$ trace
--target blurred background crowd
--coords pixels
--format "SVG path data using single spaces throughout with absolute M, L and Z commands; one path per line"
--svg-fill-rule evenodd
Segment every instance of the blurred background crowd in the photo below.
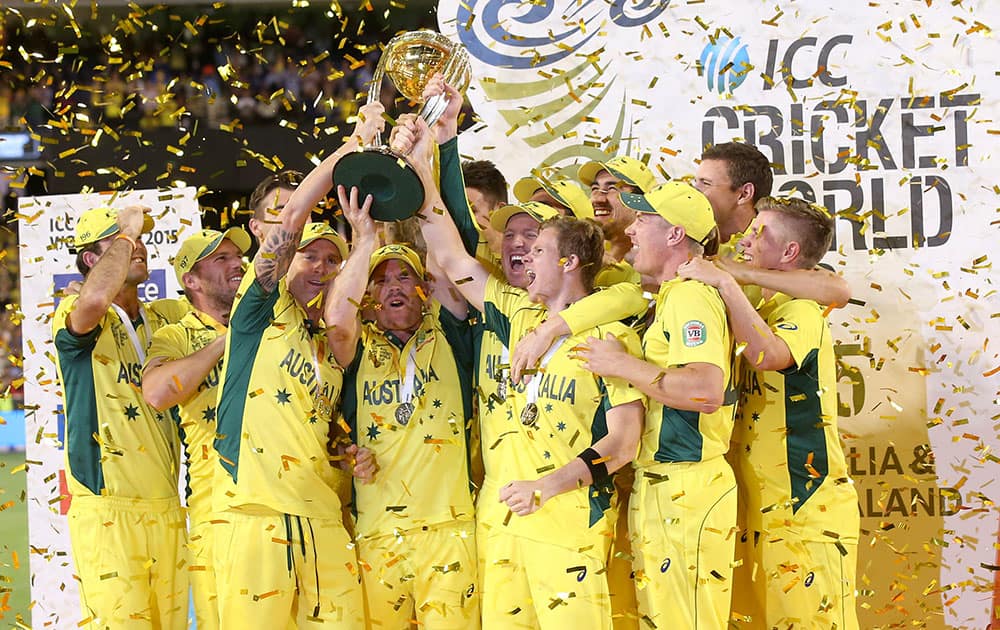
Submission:
M 365 91 L 379 53 L 378 42 L 389 38 L 399 24 L 395 15 L 359 7 L 337 11 L 323 7 L 286 10 L 256 5 L 217 8 L 188 7 L 132 9 L 111 7 L 70 19 L 65 15 L 30 17 L 31 12 L 6 10 L 2 35 L 4 64 L 0 64 L 0 127 L 11 129 L 72 119 L 77 128 L 99 128 L 104 124 L 129 130 L 146 130 L 200 121 L 214 128 L 239 122 L 243 124 L 313 123 L 317 118 L 341 122 L 357 111 L 357 95 Z M 434 27 L 430 10 L 406 12 L 404 28 Z M 78 30 L 87 37 L 73 37 Z
M 213 161 L 222 172 L 212 179 L 188 165 L 186 183 L 199 186 L 205 226 L 216 226 L 221 222 L 240 222 L 239 212 L 258 180 L 278 166 L 308 170 L 307 154 L 333 144 L 354 125 L 352 117 L 364 100 L 382 45 L 399 31 L 436 27 L 435 4 L 369 0 L 311 6 L 302 0 L 282 5 L 252 2 L 159 5 L 111 0 L 69 8 L 41 2 L 13 0 L 0 4 L 0 142 L 13 137 L 0 152 L 0 248 L 0 410 L 22 406 L 18 279 L 17 198 L 31 195 L 159 186 L 177 182 L 165 176 L 185 169 L 174 148 L 183 133 L 197 137 L 186 147 L 191 158 Z M 113 181 L 93 173 L 130 160 L 142 163 Z M 387 106 L 398 97 L 387 80 L 382 89 Z M 236 159 L 230 144 L 239 146 L 240 156 L 264 156 L 257 160 Z M 10 146 L 30 137 L 22 155 Z

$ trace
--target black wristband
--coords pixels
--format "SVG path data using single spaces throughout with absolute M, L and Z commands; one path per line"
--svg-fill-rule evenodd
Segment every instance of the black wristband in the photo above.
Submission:
M 593 448 L 588 448 L 581 452 L 577 457 L 583 461 L 591 473 L 593 483 L 601 483 L 610 479 L 610 475 L 606 463 L 606 458 L 602 456 Z

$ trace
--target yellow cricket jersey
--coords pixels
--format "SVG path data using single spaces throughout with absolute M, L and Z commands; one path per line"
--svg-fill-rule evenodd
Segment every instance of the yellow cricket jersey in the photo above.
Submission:
M 737 456 L 741 477 L 746 486 L 748 526 L 755 531 L 780 532 L 781 536 L 821 542 L 857 542 L 860 523 L 856 490 L 849 477 L 838 430 L 835 359 L 831 334 L 821 306 L 810 300 L 797 299 L 778 293 L 757 310 L 775 334 L 785 341 L 796 364 L 782 371 L 756 371 L 743 360 L 742 401 L 735 438 L 739 448 Z
M 695 462 L 708 460 L 728 452 L 732 432 L 737 393 L 734 387 L 732 365 L 732 337 L 727 324 L 725 304 L 716 289 L 697 281 L 675 278 L 662 284 L 657 296 L 655 318 L 643 337 L 642 345 L 646 361 L 665 368 L 695 363 L 707 363 L 721 368 L 726 386 L 723 404 L 714 412 L 709 414 L 669 407 L 649 398 L 639 456 L 636 461 L 636 468 L 667 462 Z
M 182 296 L 177 298 L 162 298 L 149 303 L 146 305 L 149 310 L 155 313 L 163 320 L 167 323 L 171 324 L 179 322 L 185 315 L 194 310 L 187 298 Z
M 144 402 L 141 391 L 141 359 L 116 311 L 110 308 L 95 329 L 85 335 L 75 336 L 67 327 L 67 319 L 79 296 L 62 298 L 52 322 L 52 332 L 56 351 L 57 369 L 64 393 L 66 426 L 65 450 L 68 488 L 73 496 L 96 495 L 149 499 L 176 497 L 179 468 L 179 444 L 176 427 L 171 415 L 158 412 Z M 150 331 L 140 318 L 132 323 L 141 347 L 145 350 L 152 333 L 164 323 L 156 314 L 146 311 Z
M 610 287 L 619 283 L 629 283 L 637 286 L 641 284 L 641 276 L 627 261 L 619 261 L 612 264 L 604 265 L 598 273 L 594 282 L 596 287 Z
M 475 252 L 475 258 L 480 261 L 489 273 L 498 277 L 503 277 L 503 271 L 500 256 L 492 251 L 484 237 L 481 237 L 477 244 Z
M 221 358 L 218 363 L 198 386 L 197 391 L 185 402 L 177 406 L 180 434 L 187 458 L 188 493 L 187 501 L 192 521 L 198 522 L 207 518 L 211 511 L 213 477 L 218 460 L 213 444 L 216 437 L 216 417 L 218 386 L 223 364 Z M 226 334 L 226 327 L 216 321 L 208 314 L 192 309 L 176 323 L 165 326 L 155 332 L 148 354 L 148 358 L 160 357 L 170 361 L 184 358 L 202 349 L 221 335 Z
M 252 265 L 241 283 L 232 312 L 224 359 L 224 374 L 219 395 L 215 446 L 220 462 L 214 479 L 213 510 L 240 509 L 252 510 L 261 506 L 283 513 L 316 518 L 341 519 L 340 503 L 335 490 L 336 478 L 326 447 L 332 409 L 340 394 L 343 373 L 328 350 L 324 333 L 310 320 L 289 292 L 284 278 L 272 293 L 263 292 Z
M 495 450 L 491 447 L 497 440 L 510 415 L 507 406 L 508 395 L 510 391 L 509 376 L 510 351 L 496 334 L 483 325 L 479 331 L 479 349 L 476 374 L 477 376 L 476 389 L 478 400 L 477 410 L 480 436 L 480 447 L 484 470 L 497 470 L 497 464 L 493 460 Z
M 475 332 L 481 334 L 477 371 L 478 414 L 479 418 L 484 469 L 498 470 L 491 460 L 495 449 L 491 448 L 498 440 L 506 425 L 511 413 L 506 407 L 506 398 L 509 391 L 509 374 L 510 352 L 496 333 L 481 325 Z M 576 302 L 559 313 L 572 333 L 582 333 L 598 325 L 644 315 L 648 305 L 639 286 L 630 282 L 619 282 L 592 294 Z
M 497 501 L 500 486 L 514 480 L 535 480 L 568 463 L 607 434 L 606 413 L 610 408 L 644 398 L 641 392 L 622 380 L 600 378 L 581 366 L 579 361 L 571 357 L 571 350 L 592 335 L 602 337 L 609 332 L 620 338 L 629 352 L 639 355 L 639 340 L 636 333 L 621 323 L 616 322 L 571 335 L 562 341 L 541 372 L 533 376 L 537 381 L 537 421 L 528 427 L 519 418 L 528 403 L 528 389 L 523 384 L 509 390 L 510 402 L 504 422 L 493 427 L 483 442 L 483 452 L 491 451 L 483 491 L 480 495 L 477 516 L 489 527 L 505 528 L 511 534 L 580 551 L 596 557 L 604 557 L 615 525 L 614 485 L 612 480 L 563 493 L 547 501 L 537 512 L 525 517 L 511 515 L 506 505 Z M 545 306 L 531 303 L 524 291 L 509 286 L 491 277 L 486 285 L 485 306 L 487 327 L 495 331 L 502 341 L 509 341 L 514 349 L 518 340 L 547 316 Z
M 419 329 L 404 343 L 391 332 L 382 332 L 373 322 L 364 325 L 354 361 L 345 372 L 343 413 L 357 444 L 373 451 L 379 469 L 371 484 L 355 483 L 355 501 L 358 535 L 372 537 L 459 520 L 472 520 L 474 515 L 469 476 L 467 433 L 472 414 L 472 339 L 468 323 L 457 319 L 434 300 Z M 413 414 L 397 416 L 397 411 L 409 392 Z

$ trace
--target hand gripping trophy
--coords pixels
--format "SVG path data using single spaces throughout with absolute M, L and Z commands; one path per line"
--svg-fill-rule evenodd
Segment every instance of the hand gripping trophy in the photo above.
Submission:
M 411 101 L 419 101 L 426 85 L 434 74 L 440 72 L 448 83 L 462 94 L 467 88 L 471 79 L 468 53 L 463 46 L 434 31 L 421 30 L 403 33 L 395 37 L 387 44 L 374 73 L 368 94 L 368 104 L 380 99 L 382 79 L 387 75 L 400 93 Z M 382 221 L 399 221 L 410 217 L 418 211 L 424 200 L 424 192 L 419 177 L 404 159 L 382 143 L 381 134 L 377 134 L 374 144 L 342 158 L 333 171 L 333 184 L 359 188 L 361 198 L 370 193 L 374 199 L 370 211 L 372 218 Z M 429 125 L 433 125 L 448 107 L 447 97 L 442 94 L 431 98 L 420 109 L 419 114 Z

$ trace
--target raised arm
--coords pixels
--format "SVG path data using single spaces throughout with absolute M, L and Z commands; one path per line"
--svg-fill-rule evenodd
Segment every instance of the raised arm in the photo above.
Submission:
M 71 332 L 77 335 L 83 335 L 92 331 L 98 325 L 117 295 L 121 292 L 124 287 L 133 254 L 137 248 L 136 244 L 140 238 L 144 219 L 144 213 L 150 209 L 139 206 L 128 206 L 118 212 L 116 220 L 119 228 L 119 233 L 107 247 L 103 254 L 85 253 L 85 257 L 92 256 L 94 260 L 87 262 L 92 266 L 82 284 L 74 309 L 68 314 L 68 326 Z
M 741 285 L 755 285 L 798 298 L 811 300 L 826 306 L 843 307 L 851 297 L 851 290 L 846 280 L 832 271 L 819 267 L 813 269 L 775 270 L 756 267 L 727 258 L 718 258 L 715 263 L 732 276 Z
M 371 256 L 378 244 L 375 223 L 368 213 L 373 199 L 370 194 L 359 207 L 357 188 L 352 188 L 349 195 L 342 185 L 337 190 L 339 204 L 353 230 L 352 248 L 344 267 L 335 278 L 325 304 L 324 321 L 327 327 L 327 338 L 338 364 L 347 367 L 354 357 L 360 333 L 360 319 L 358 313 L 368 285 L 368 266 Z
M 734 277 L 719 267 L 704 259 L 693 259 L 680 267 L 677 273 L 684 277 L 693 278 L 717 288 L 725 304 L 730 327 L 738 344 L 746 344 L 742 354 L 757 370 L 782 370 L 794 364 L 794 359 L 785 341 L 775 334 L 749 301 Z M 778 271 L 773 273 L 783 274 L 792 272 Z
M 641 401 L 634 401 L 610 408 L 606 413 L 608 434 L 583 452 L 579 456 L 543 477 L 533 481 L 521 480 L 513 481 L 502 487 L 498 498 L 507 504 L 511 511 L 520 516 L 525 516 L 539 510 L 548 499 L 563 493 L 588 486 L 607 477 L 627 464 L 635 458 L 643 426 L 644 407 Z
M 457 140 L 458 130 L 458 118 L 462 110 L 463 98 L 459 92 L 445 82 L 441 74 L 437 72 L 428 83 L 423 93 L 424 102 L 433 96 L 444 93 L 450 101 L 448 107 L 431 129 L 439 149 L 439 161 L 440 167 L 439 180 L 442 199 L 462 238 L 466 251 L 474 257 L 479 240 L 479 229 L 475 221 L 466 193 Z
M 528 334 L 520 339 L 511 358 L 511 381 L 519 384 L 526 369 L 534 367 L 556 339 L 564 335 L 577 333 L 593 327 L 644 314 L 648 308 L 648 300 L 643 296 L 641 287 L 632 283 L 622 282 L 598 291 L 579 300 L 559 313 L 554 313 L 544 322 Z
M 185 402 L 197 394 L 199 386 L 216 366 L 223 355 L 226 341 L 226 335 L 221 335 L 201 349 L 187 356 L 174 359 L 161 355 L 154 356 L 156 344 L 151 349 L 151 354 L 142 373 L 142 394 L 146 402 L 159 411 Z
M 681 366 L 663 367 L 634 356 L 626 351 L 619 341 L 608 333 L 604 339 L 588 338 L 587 344 L 576 353 L 587 369 L 603 377 L 618 378 L 628 381 L 648 397 L 672 408 L 709 413 L 714 412 L 723 403 L 725 386 L 723 369 L 709 363 L 689 363 Z
M 425 201 L 420 211 L 422 232 L 430 253 L 435 257 L 437 265 L 471 305 L 478 310 L 483 310 L 488 273 L 478 261 L 466 252 L 462 240 L 454 223 L 448 215 L 433 176 L 431 158 L 433 141 L 426 123 L 417 117 L 401 118 L 396 126 L 402 126 L 401 134 L 413 134 L 409 141 L 413 148 L 410 161 L 420 177 L 425 189 Z
M 302 231 L 316 205 L 329 193 L 332 186 L 332 171 L 343 156 L 370 142 L 385 123 L 382 114 L 385 108 L 379 103 L 372 103 L 361 108 L 355 130 L 349 139 L 336 151 L 325 159 L 307 175 L 290 197 L 278 216 L 278 223 L 270 230 L 254 260 L 257 281 L 266 292 L 273 291 L 282 277 L 286 274 L 301 237 Z
M 458 320 L 465 320 L 468 315 L 468 302 L 448 278 L 446 273 L 438 266 L 436 257 L 428 254 L 427 261 L 427 272 L 431 295 L 435 299 Z

